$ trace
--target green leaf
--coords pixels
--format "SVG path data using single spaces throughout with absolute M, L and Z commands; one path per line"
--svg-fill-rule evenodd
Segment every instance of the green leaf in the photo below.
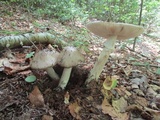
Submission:
M 35 52 L 31 52 L 28 54 L 26 54 L 26 58 L 30 58 L 33 57 L 33 56 Z
M 109 90 L 114 89 L 117 85 L 117 79 L 113 78 L 114 77 L 111 78 L 107 77 L 103 83 L 103 87 L 105 90 Z
M 30 83 L 35 81 L 36 80 L 36 76 L 32 75 L 28 76 L 25 78 L 26 83 L 27 82 Z
M 115 79 L 111 81 L 113 82 L 112 83 L 111 88 L 114 89 L 117 85 L 117 80 Z

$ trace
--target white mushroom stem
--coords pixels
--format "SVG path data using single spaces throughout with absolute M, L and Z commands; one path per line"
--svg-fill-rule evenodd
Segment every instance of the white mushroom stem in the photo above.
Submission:
M 97 61 L 96 62 L 92 70 L 91 70 L 87 80 L 86 79 L 86 83 L 88 83 L 93 80 L 96 80 L 97 81 L 103 69 L 103 68 L 107 61 L 111 52 L 115 49 L 115 44 L 117 37 L 118 36 L 113 36 L 109 38 L 108 39 L 104 44 L 104 47 L 102 52 L 100 54 Z
M 68 68 L 64 68 L 60 81 L 58 87 L 63 88 L 61 89 L 65 89 L 66 86 L 69 80 L 72 68 L 72 67 Z
M 46 69 L 47 74 L 53 79 L 55 80 L 59 80 L 60 79 L 57 73 L 56 73 L 52 67 L 50 67 Z

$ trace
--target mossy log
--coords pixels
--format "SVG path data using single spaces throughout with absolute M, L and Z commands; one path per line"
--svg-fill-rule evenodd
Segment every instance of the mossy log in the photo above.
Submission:
M 66 42 L 65 41 L 56 39 L 57 38 L 53 35 L 49 33 L 34 33 L 36 34 L 30 33 L 26 33 L 26 34 L 14 36 L 10 36 L 0 37 L 0 50 L 3 50 L 5 48 L 13 48 L 26 45 L 32 45 L 34 43 L 42 43 L 55 44 L 59 46 L 60 47 L 65 46 L 66 44 Z

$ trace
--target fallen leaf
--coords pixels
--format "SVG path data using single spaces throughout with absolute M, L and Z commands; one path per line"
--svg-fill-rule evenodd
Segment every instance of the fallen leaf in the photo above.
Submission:
M 130 65 L 129 65 L 125 68 L 123 68 L 123 70 L 126 76 L 129 76 L 132 71 L 132 69 Z
M 151 96 L 156 96 L 157 95 L 157 91 L 156 93 L 151 87 L 148 87 L 147 92 L 148 97 L 149 96 L 153 95 Z
M 68 107 L 72 116 L 78 120 L 82 120 L 82 119 L 79 114 L 79 112 L 82 108 L 79 106 L 77 102 L 70 104 Z
M 36 80 L 36 76 L 32 75 L 30 75 L 26 77 L 25 80 L 26 82 L 30 83 L 35 81 Z
M 132 84 L 131 87 L 133 89 L 139 89 L 139 86 L 136 84 Z
M 43 115 L 42 118 L 42 120 L 53 120 L 53 117 L 48 115 Z
M 6 57 L 8 58 L 1 58 L 0 61 L 0 65 L 1 71 L 3 71 L 8 75 L 18 72 L 20 72 L 26 70 L 30 68 L 30 65 L 25 65 L 24 63 L 26 62 L 25 55 L 24 53 L 18 53 L 13 56 L 11 52 L 7 52 L 6 55 L 7 53 Z
M 3 70 L 7 75 L 11 75 L 11 74 L 19 72 L 24 71 L 30 68 L 30 65 L 25 66 L 21 66 L 18 64 L 13 64 L 15 65 L 5 66 L 4 65 L 4 70 Z
M 119 113 L 125 112 L 128 105 L 126 100 L 122 97 L 120 99 L 116 100 L 112 100 L 112 105 L 116 111 L 117 112 L 121 112 Z
M 151 109 L 146 107 L 144 107 L 145 110 L 149 112 L 150 112 L 153 117 L 153 120 L 160 120 L 160 111 Z
M 117 83 L 117 79 L 116 79 L 113 77 L 112 76 L 110 77 L 107 76 L 103 83 L 103 88 L 107 90 L 110 90 L 116 87 Z
M 119 113 L 115 111 L 115 110 L 110 104 L 105 97 L 104 99 L 101 106 L 102 106 L 102 112 L 105 114 L 107 114 L 111 116 L 113 120 L 129 120 L 129 115 L 126 113 L 128 112 L 124 113 Z
M 156 85 L 149 85 L 149 87 L 150 87 L 155 91 L 160 91 L 160 86 Z
M 145 95 L 142 90 L 138 89 L 133 89 L 133 90 L 137 95 L 141 96 L 145 96 Z
M 32 73 L 32 71 L 30 70 L 27 70 L 23 71 L 16 73 L 22 75 L 27 75 Z
M 109 99 L 108 100 L 112 99 L 113 95 L 112 92 L 103 88 L 102 87 L 101 91 L 105 98 Z
M 148 79 L 144 76 L 143 76 L 139 78 L 130 79 L 130 80 L 132 84 L 136 84 L 142 86 L 146 88 L 148 85 Z
M 135 102 L 144 107 L 148 106 L 149 104 L 147 100 L 143 97 L 141 97 L 137 96 L 135 100 Z
M 157 110 L 159 109 L 156 104 L 155 102 L 151 102 L 150 105 L 151 108 Z
M 117 91 L 118 95 L 122 96 L 129 97 L 132 95 L 126 88 L 127 87 L 121 86 L 119 86 L 114 89 Z
M 37 107 L 41 107 L 44 106 L 44 99 L 42 94 L 37 86 L 35 86 L 32 92 L 29 94 L 28 99 L 30 100 L 31 104 L 32 104 Z

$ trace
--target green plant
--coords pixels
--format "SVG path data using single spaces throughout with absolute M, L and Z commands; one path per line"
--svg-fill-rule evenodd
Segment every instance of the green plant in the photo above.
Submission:
M 84 21 L 88 18 L 94 18 L 107 21 L 122 22 L 138 24 L 140 5 L 140 1 L 136 0 L 137 1 L 125 0 L 99 0 L 101 1 L 93 0 L 28 0 L 30 1 L 22 0 L 10 0 L 9 2 L 7 1 L 6 3 L 11 3 L 15 4 L 24 8 L 28 11 L 29 14 L 34 14 L 35 16 L 42 17 L 54 17 L 58 18 L 59 21 L 63 22 L 73 20 L 71 21 L 75 21 L 75 19 L 79 19 Z M 156 15 L 155 15 L 159 9 L 160 4 L 160 0 L 146 0 L 148 1 L 144 1 L 143 8 L 142 19 L 142 23 L 146 23 L 154 19 Z
M 36 80 L 36 76 L 32 75 L 30 75 L 26 77 L 25 80 L 26 82 L 31 83 L 35 81 Z
M 109 90 L 114 89 L 117 85 L 117 79 L 116 79 L 113 77 L 107 77 L 103 83 L 103 87 L 105 90 Z
M 35 52 L 31 52 L 27 54 L 26 53 L 26 58 L 30 58 L 34 56 Z

